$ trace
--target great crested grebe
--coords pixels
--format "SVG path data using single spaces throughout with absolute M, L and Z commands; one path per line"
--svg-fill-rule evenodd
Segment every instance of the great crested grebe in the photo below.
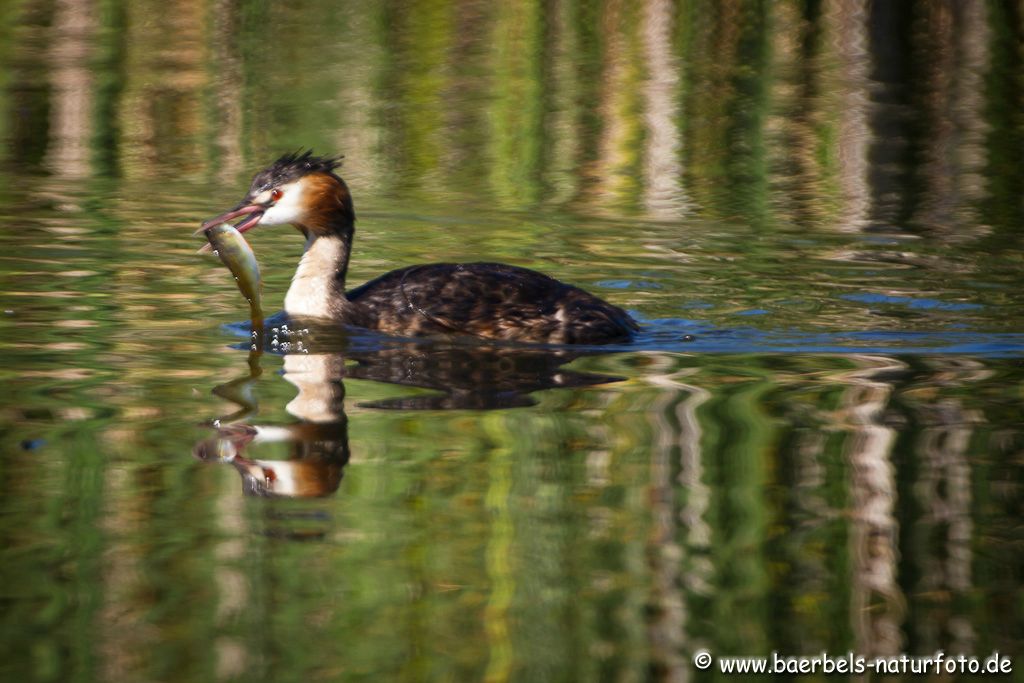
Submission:
M 354 234 L 355 214 L 349 189 L 334 171 L 340 164 L 339 158 L 314 156 L 311 151 L 285 155 L 254 177 L 247 195 L 236 208 L 204 223 L 204 228 L 242 217 L 236 227 L 241 233 L 260 225 L 292 224 L 305 236 L 305 249 L 285 299 L 285 312 L 292 317 L 327 319 L 343 324 L 376 330 L 399 337 L 462 334 L 493 340 L 564 344 L 597 344 L 629 340 L 639 327 L 625 311 L 583 290 L 529 269 L 496 263 L 433 263 L 397 269 L 346 292 L 345 279 Z

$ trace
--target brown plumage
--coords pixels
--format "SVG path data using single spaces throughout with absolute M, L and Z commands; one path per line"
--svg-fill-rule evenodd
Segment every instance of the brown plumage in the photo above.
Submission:
M 242 232 L 258 225 L 292 224 L 306 237 L 306 248 L 285 301 L 285 312 L 294 317 L 325 318 L 398 336 L 469 335 L 485 339 L 556 344 L 597 344 L 629 340 L 639 327 L 626 312 L 583 290 L 529 269 L 494 263 L 442 263 L 419 265 L 395 270 L 346 292 L 345 279 L 354 231 L 355 215 L 351 196 L 345 182 L 334 173 L 339 159 L 318 157 L 308 153 L 287 155 L 256 175 L 245 199 L 233 210 L 206 223 L 210 225 L 246 215 L 237 227 Z

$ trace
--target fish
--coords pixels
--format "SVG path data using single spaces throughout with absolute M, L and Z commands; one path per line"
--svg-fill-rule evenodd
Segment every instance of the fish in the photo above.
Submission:
M 261 298 L 262 282 L 258 262 L 251 247 L 240 232 L 231 225 L 223 223 L 202 230 L 213 250 L 233 275 L 240 291 L 250 304 L 253 327 L 262 327 L 263 316 Z M 201 251 L 206 251 L 205 247 Z

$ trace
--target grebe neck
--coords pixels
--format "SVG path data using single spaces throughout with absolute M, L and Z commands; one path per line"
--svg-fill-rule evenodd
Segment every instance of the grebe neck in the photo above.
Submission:
M 345 319 L 353 307 L 345 295 L 345 280 L 352 240 L 352 231 L 334 232 L 318 235 L 311 231 L 306 231 L 307 237 L 304 251 L 286 296 L 284 308 L 288 314 L 301 317 Z

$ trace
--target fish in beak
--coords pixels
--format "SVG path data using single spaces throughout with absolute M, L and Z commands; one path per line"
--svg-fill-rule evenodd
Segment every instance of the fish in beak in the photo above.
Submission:
M 253 321 L 262 321 L 263 317 L 261 305 L 261 289 L 262 285 L 259 267 L 255 254 L 239 230 L 226 223 L 220 222 L 204 230 L 208 243 L 231 272 L 240 291 L 250 304 Z
M 203 222 L 201 226 L 194 234 L 198 235 L 217 225 L 224 224 L 241 217 L 246 217 L 238 223 L 234 227 L 240 234 L 256 227 L 268 207 L 264 205 L 245 200 L 232 210 Z M 199 253 L 208 253 L 212 251 L 212 244 L 208 243 L 199 249 Z

